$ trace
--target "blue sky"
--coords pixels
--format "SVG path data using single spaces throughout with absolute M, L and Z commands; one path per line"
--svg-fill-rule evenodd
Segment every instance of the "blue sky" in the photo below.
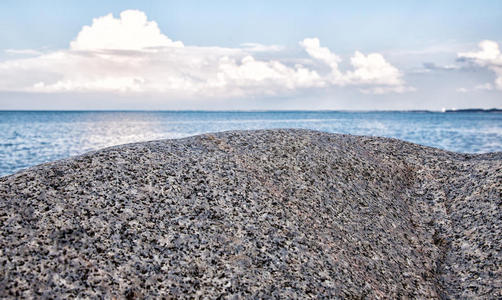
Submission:
M 363 109 L 429 109 L 502 106 L 502 56 L 498 50 L 502 44 L 502 1 L 354 1 L 341 3 L 336 1 L 200 1 L 18 1 L 5 0 L 0 3 L 0 109 Z M 142 35 L 153 34 L 139 46 L 123 39 L 129 38 L 133 41 L 138 39 L 134 34 L 128 35 L 127 29 Z M 110 30 L 119 30 L 124 37 L 115 43 L 99 42 L 100 36 L 108 40 L 120 35 Z M 92 29 L 85 39 L 81 33 L 86 25 Z M 103 18 L 100 24 L 92 24 L 95 18 Z M 120 17 L 123 11 L 134 12 Z

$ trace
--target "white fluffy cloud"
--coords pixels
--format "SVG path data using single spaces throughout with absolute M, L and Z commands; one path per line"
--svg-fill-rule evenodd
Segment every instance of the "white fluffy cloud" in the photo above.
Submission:
M 340 57 L 321 45 L 317 38 L 306 39 L 300 42 L 310 58 L 319 61 L 329 68 L 328 72 L 298 64 L 293 65 L 277 60 L 259 60 L 252 56 L 256 52 L 264 54 L 283 50 L 278 46 L 269 46 L 252 43 L 244 44 L 239 48 L 185 46 L 181 41 L 173 41 L 163 34 L 156 23 L 148 20 L 143 12 L 135 10 L 123 11 L 117 19 L 111 14 L 93 20 L 92 25 L 83 27 L 68 49 L 39 55 L 29 58 L 0 61 L 0 91 L 51 92 L 106 92 L 159 93 L 178 98 L 203 96 L 224 98 L 263 95 L 283 95 L 305 89 L 352 85 L 360 87 L 362 92 L 379 94 L 392 92 L 399 93 L 413 90 L 405 85 L 401 73 L 378 53 L 365 55 L 356 51 L 350 62 L 354 69 L 344 72 L 339 69 Z
M 162 34 L 156 22 L 147 20 L 147 16 L 143 12 L 135 10 L 127 10 L 120 13 L 120 18 L 114 18 L 112 14 L 94 19 L 91 26 L 84 26 L 77 36 L 75 40 L 70 43 L 71 50 L 88 50 L 111 49 L 140 50 L 152 47 L 183 47 L 183 43 L 179 41 L 174 42 L 166 36 Z
M 495 85 L 496 89 L 502 90 L 502 54 L 497 43 L 489 40 L 486 40 L 479 43 L 480 50 L 476 52 L 471 52 L 459 53 L 458 56 L 461 59 L 467 60 L 471 61 L 479 66 L 488 68 L 496 74 Z
M 399 70 L 386 61 L 381 54 L 373 53 L 366 56 L 358 51 L 355 54 L 351 59 L 351 63 L 354 67 L 355 70 L 348 72 L 347 77 L 350 82 L 385 85 L 392 86 L 402 86 L 404 83 L 402 79 L 402 75 Z
M 315 38 L 307 38 L 300 42 L 300 44 L 312 58 L 319 60 L 323 62 L 331 68 L 331 72 L 330 76 L 331 81 L 336 83 L 343 84 L 341 79 L 342 75 L 338 68 L 338 64 L 341 62 L 341 58 L 337 55 L 333 53 L 326 47 L 321 47 L 319 39 Z
M 312 58 L 316 59 L 323 62 L 331 68 L 331 72 L 325 78 L 330 84 L 343 86 L 346 85 L 360 85 L 373 86 L 360 89 L 364 93 L 380 94 L 391 93 L 401 93 L 415 90 L 414 88 L 406 86 L 401 73 L 398 69 L 385 60 L 381 54 L 377 53 L 373 53 L 365 55 L 357 50 L 350 60 L 353 69 L 343 73 L 339 68 L 339 64 L 342 60 L 339 56 L 331 52 L 327 47 L 321 47 L 319 39 L 315 38 L 308 38 L 303 40 L 300 44 Z

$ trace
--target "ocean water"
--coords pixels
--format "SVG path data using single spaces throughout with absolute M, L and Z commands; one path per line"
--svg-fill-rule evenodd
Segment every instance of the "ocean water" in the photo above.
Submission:
M 423 112 L 314 112 L 306 111 L 284 112 L 168 112 L 100 112 L 82 111 L 60 112 L 28 112 L 0 111 L 0 176 L 4 176 L 34 165 L 63 158 L 114 145 L 158 139 L 178 138 L 210 132 L 244 129 L 287 128 L 305 128 L 336 133 L 392 137 L 420 144 L 458 152 L 475 153 L 502 151 L 502 113 L 467 112 L 455 113 Z

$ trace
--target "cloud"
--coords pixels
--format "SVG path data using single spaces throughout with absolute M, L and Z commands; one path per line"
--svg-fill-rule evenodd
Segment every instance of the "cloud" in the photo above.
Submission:
M 423 65 L 424 69 L 428 70 L 437 71 L 450 71 L 459 70 L 460 68 L 459 66 L 455 65 L 439 65 L 435 63 L 431 62 L 424 62 Z
M 351 63 L 355 70 L 347 72 L 347 77 L 350 82 L 360 84 L 371 84 L 395 86 L 402 86 L 404 83 L 402 79 L 402 75 L 399 70 L 386 61 L 381 54 L 375 53 L 369 54 L 366 56 L 358 51 L 356 51 L 354 56 L 351 59 Z
M 151 47 L 183 47 L 183 43 L 179 41 L 174 42 L 166 36 L 162 34 L 156 22 L 147 20 L 145 13 L 137 10 L 127 10 L 120 13 L 120 18 L 114 18 L 112 14 L 94 19 L 91 26 L 84 26 L 77 36 L 75 40 L 70 43 L 71 50 L 88 50 L 111 49 L 141 50 Z
M 40 55 L 43 53 L 39 51 L 32 49 L 5 49 L 4 52 L 11 55 Z
M 343 72 L 339 69 L 340 57 L 321 45 L 317 38 L 305 39 L 299 43 L 309 55 L 306 64 L 292 63 L 275 59 L 257 59 L 252 55 L 259 51 L 261 58 L 283 49 L 279 46 L 269 46 L 253 43 L 244 44 L 237 48 L 188 46 L 179 41 L 173 41 L 161 32 L 156 22 L 148 20 L 143 12 L 135 10 L 123 11 L 117 19 L 111 14 L 94 19 L 90 26 L 84 26 L 66 50 L 55 51 L 28 58 L 7 60 L 0 63 L 0 91 L 16 91 L 40 93 L 71 92 L 96 92 L 161 94 L 167 98 L 214 97 L 218 98 L 251 97 L 258 95 L 282 96 L 296 93 L 303 89 L 317 89 L 349 85 L 363 87 L 368 93 L 400 93 L 413 90 L 406 86 L 399 70 L 386 61 L 381 54 L 375 53 L 365 55 L 356 51 L 350 62 L 354 69 Z M 320 67 L 314 61 L 322 62 Z
M 240 45 L 247 51 L 254 52 L 276 52 L 281 51 L 285 48 L 279 45 L 265 45 L 258 43 L 244 43 Z
M 400 86 L 386 86 L 388 87 L 382 86 L 370 88 L 366 88 L 360 89 L 361 92 L 365 94 L 369 94 L 380 95 L 391 93 L 396 93 L 400 94 L 403 93 L 416 91 L 416 88 L 412 87 L 399 85 Z
M 337 55 L 331 52 L 328 48 L 320 46 L 320 42 L 318 38 L 307 38 L 299 43 L 306 51 L 312 58 L 319 60 L 328 65 L 331 69 L 330 80 L 335 83 L 343 84 L 342 79 L 341 81 L 342 75 L 338 68 L 338 64 L 341 62 L 341 58 Z
M 497 89 L 502 90 L 502 54 L 497 43 L 489 40 L 486 40 L 479 43 L 480 50 L 476 52 L 470 52 L 458 53 L 458 58 L 463 61 L 467 61 L 475 64 L 479 66 L 487 68 L 491 70 L 496 74 L 496 78 L 494 84 Z
M 377 94 L 392 93 L 401 93 L 415 90 L 412 88 L 406 87 L 400 71 L 385 60 L 381 54 L 377 53 L 373 53 L 365 55 L 357 50 L 350 60 L 353 70 L 342 72 L 339 68 L 339 64 L 342 60 L 339 56 L 333 53 L 327 47 L 321 47 L 319 39 L 315 38 L 307 38 L 300 42 L 300 44 L 312 58 L 321 61 L 330 67 L 331 71 L 326 78 L 331 84 L 343 86 L 348 85 L 377 85 L 376 87 L 361 90 L 365 93 L 373 93 Z
M 486 83 L 477 85 L 473 88 L 460 88 L 456 89 L 456 91 L 462 93 L 466 93 L 476 91 L 490 91 L 494 89 L 493 85 L 490 83 Z
M 499 46 L 496 42 L 488 40 L 484 40 L 477 45 L 482 49 L 477 52 L 469 52 L 459 53 L 457 57 L 463 58 L 470 59 L 474 60 L 481 65 L 489 65 L 493 64 L 502 65 L 502 58 Z

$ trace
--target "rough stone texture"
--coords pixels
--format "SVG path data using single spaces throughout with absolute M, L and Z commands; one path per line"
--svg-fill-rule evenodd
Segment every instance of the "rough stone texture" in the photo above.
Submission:
M 502 298 L 502 153 L 479 155 L 456 154 L 392 139 L 339 135 L 303 130 L 273 130 L 217 133 L 177 140 L 167 140 L 118 146 L 31 168 L 0 180 L 0 297 L 126 297 L 263 298 Z

